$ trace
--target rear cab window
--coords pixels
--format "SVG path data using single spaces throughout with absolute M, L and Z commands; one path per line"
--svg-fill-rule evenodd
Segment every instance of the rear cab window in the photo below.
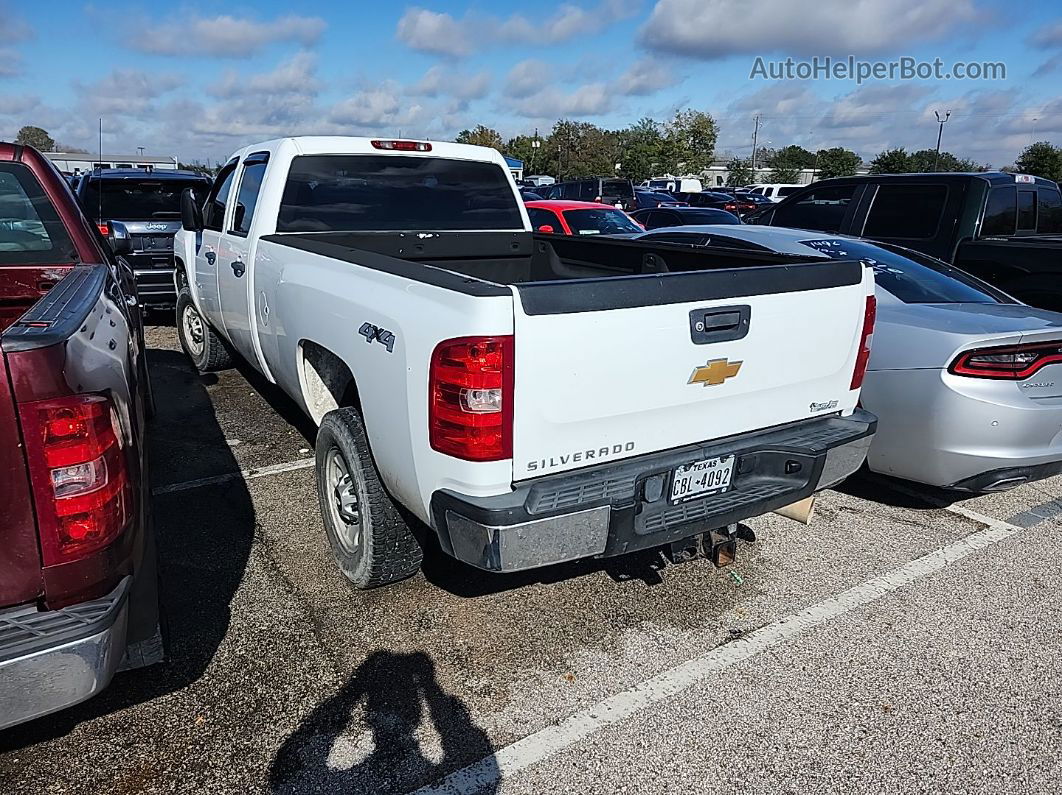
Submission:
M 549 226 L 553 228 L 554 232 L 562 232 L 563 229 L 558 218 L 554 212 L 548 209 L 527 207 L 527 210 L 531 224 L 533 230 L 537 230 L 543 226 Z
M 524 230 L 524 223 L 506 172 L 496 164 L 435 157 L 396 155 L 302 155 L 293 159 L 281 202 L 277 232 L 379 231 L 430 230 L 435 231 Z
M 38 181 L 29 168 L 20 163 L 6 162 L 0 164 L 0 266 L 15 265 L 52 265 L 69 264 L 77 259 L 75 248 L 60 217 Z
M 948 197 L 948 187 L 942 184 L 882 184 L 878 187 L 864 227 L 864 234 L 869 237 L 908 239 L 927 239 L 936 237 Z
M 836 232 L 840 230 L 851 202 L 856 192 L 857 185 L 842 185 L 818 188 L 814 188 L 805 194 L 794 196 L 794 200 L 778 206 L 774 211 L 772 225 L 792 227 L 819 231 Z

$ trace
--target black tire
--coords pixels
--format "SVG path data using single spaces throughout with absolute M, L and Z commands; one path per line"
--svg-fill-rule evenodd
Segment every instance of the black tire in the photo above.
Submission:
M 181 346 L 198 370 L 203 373 L 226 369 L 233 366 L 233 356 L 227 344 L 200 314 L 193 301 L 188 286 L 184 285 L 179 292 L 176 307 L 176 318 L 177 330 Z M 198 332 L 199 339 L 195 339 Z
M 370 589 L 405 579 L 418 572 L 423 556 L 422 549 L 401 511 L 384 489 L 371 454 L 361 415 L 354 408 L 341 408 L 328 413 L 323 419 L 316 438 L 316 480 L 322 518 L 333 555 L 342 573 L 357 589 Z

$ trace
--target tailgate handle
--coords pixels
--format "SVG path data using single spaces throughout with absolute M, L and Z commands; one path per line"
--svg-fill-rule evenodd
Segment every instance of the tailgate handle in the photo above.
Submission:
M 751 314 L 751 307 L 747 305 L 740 305 L 707 309 L 695 309 L 690 312 L 690 326 L 691 338 L 694 344 L 706 344 L 743 339 L 749 333 Z

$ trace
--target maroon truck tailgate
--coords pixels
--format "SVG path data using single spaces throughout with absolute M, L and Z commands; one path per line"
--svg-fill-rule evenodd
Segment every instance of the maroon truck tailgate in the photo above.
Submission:
M 42 594 L 42 576 L 37 533 L 22 443 L 4 356 L 0 350 L 0 608 L 34 600 Z

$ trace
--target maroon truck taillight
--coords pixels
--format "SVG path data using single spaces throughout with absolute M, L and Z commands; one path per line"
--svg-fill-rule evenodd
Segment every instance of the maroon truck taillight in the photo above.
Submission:
M 25 403 L 19 406 L 40 533 L 42 558 L 46 566 L 69 562 L 89 555 L 114 541 L 126 527 L 130 518 L 131 493 L 117 417 L 110 401 L 102 396 L 82 395 L 73 397 Z
M 1062 362 L 1062 343 L 1056 341 L 1052 343 L 1029 344 L 1014 346 L 1002 346 L 977 349 L 961 353 L 949 368 L 949 372 L 958 375 L 991 379 L 1022 380 L 1034 374 L 1046 365 Z
M 514 367 L 514 345 L 512 335 L 456 338 L 439 343 L 432 354 L 429 372 L 429 438 L 432 449 L 467 461 L 496 461 L 512 458 Z
M 866 300 L 860 343 L 850 386 L 851 390 L 859 389 L 863 383 L 869 362 L 871 351 L 872 339 L 876 316 L 876 297 L 868 296 Z

